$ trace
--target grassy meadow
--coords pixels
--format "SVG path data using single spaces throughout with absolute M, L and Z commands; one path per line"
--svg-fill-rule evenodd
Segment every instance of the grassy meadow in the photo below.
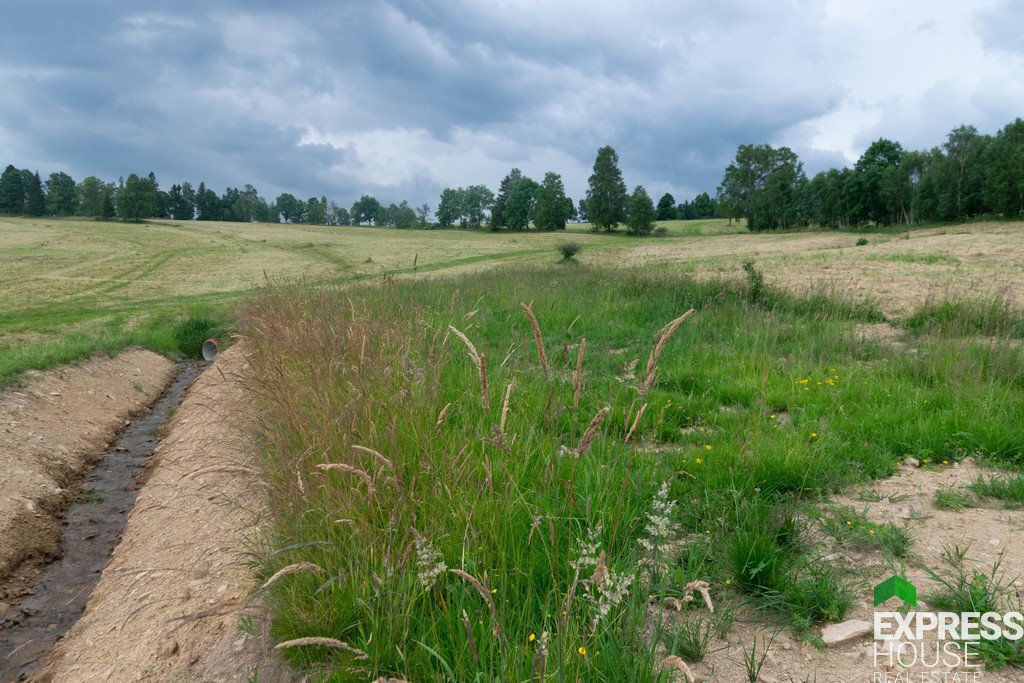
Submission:
M 868 523 L 855 511 L 826 506 L 830 494 L 891 473 L 910 455 L 931 467 L 948 468 L 969 455 L 995 466 L 1018 468 L 1024 460 L 1024 354 L 1016 343 L 968 344 L 977 331 L 973 317 L 950 314 L 938 324 L 913 328 L 904 346 L 859 333 L 884 317 L 876 305 L 794 294 L 765 283 L 755 267 L 738 283 L 653 271 L 568 264 L 349 288 L 272 287 L 249 298 L 239 328 L 252 342 L 255 391 L 264 412 L 260 460 L 269 480 L 274 519 L 260 573 L 272 584 L 273 634 L 295 664 L 323 679 L 668 681 L 676 656 L 693 663 L 703 657 L 713 633 L 727 633 L 742 613 L 816 641 L 814 626 L 843 619 L 869 574 L 827 558 L 833 544 L 852 545 L 895 567 L 913 559 L 913 541 L 902 525 Z M 992 664 L 1024 658 L 1012 644 Z
M 242 293 L 268 279 L 305 277 L 333 283 L 406 274 L 473 270 L 504 263 L 519 264 L 555 259 L 555 245 L 567 238 L 562 234 L 497 234 L 467 231 L 403 231 L 375 228 L 156 221 L 133 223 L 48 219 L 0 218 L 0 387 L 28 368 L 40 369 L 86 357 L 95 351 L 111 353 L 137 343 L 166 353 L 193 352 L 195 336 L 229 321 Z M 582 243 L 588 255 L 626 247 L 633 242 L 625 237 L 592 235 L 586 226 L 572 226 L 572 238 Z M 721 221 L 694 221 L 670 225 L 671 239 L 740 230 Z
M 586 224 L 555 235 L 154 221 L 138 224 L 22 219 L 0 219 L 0 386 L 23 373 L 138 344 L 169 354 L 195 353 L 206 334 L 245 335 L 253 353 L 250 383 L 263 417 L 257 443 L 274 513 L 258 570 L 270 585 L 274 635 L 292 662 L 324 680 L 371 680 L 378 676 L 423 680 L 666 680 L 677 661 L 700 661 L 713 634 L 728 633 L 739 615 L 778 625 L 814 642 L 815 625 L 843 618 L 866 578 L 859 568 L 829 564 L 827 548 L 851 544 L 894 566 L 914 560 L 913 540 L 901 525 L 868 525 L 858 512 L 824 505 L 832 493 L 893 473 L 906 456 L 940 469 L 971 455 L 997 467 L 1018 469 L 1024 459 L 1024 316 L 1024 246 L 1020 224 L 995 223 L 864 234 L 814 231 L 754 234 L 720 220 L 666 223 L 663 237 L 592 234 Z M 970 494 L 946 495 L 944 506 L 971 505 L 977 496 L 1022 500 L 1020 478 L 980 480 Z M 557 246 L 568 239 L 584 246 L 577 262 L 558 263 Z M 1001 649 L 999 661 L 1020 661 L 1020 651 Z

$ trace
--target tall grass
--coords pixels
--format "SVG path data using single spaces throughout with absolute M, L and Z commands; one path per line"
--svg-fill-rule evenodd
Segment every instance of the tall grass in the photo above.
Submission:
M 658 605 L 689 596 L 687 610 L 708 610 L 694 593 L 703 585 L 715 604 L 748 599 L 798 629 L 843 616 L 851 601 L 847 577 L 819 561 L 804 509 L 852 482 L 890 474 L 908 453 L 955 459 L 969 454 L 1005 463 L 1024 460 L 1024 387 L 1000 371 L 1021 358 L 1014 348 L 979 348 L 967 353 L 905 355 L 851 334 L 853 322 L 873 318 L 874 310 L 821 298 L 809 303 L 765 287 L 755 301 L 742 287 L 665 275 L 640 275 L 579 267 L 497 272 L 423 284 L 417 281 L 345 291 L 294 285 L 271 287 L 253 296 L 239 323 L 252 348 L 252 387 L 264 414 L 260 440 L 273 514 L 261 569 L 267 579 L 284 568 L 308 563 L 322 570 L 286 573 L 267 588 L 274 608 L 274 639 L 332 638 L 349 649 L 302 641 L 285 651 L 294 664 L 340 681 L 395 676 L 413 680 L 656 680 L 662 676 L 666 625 Z

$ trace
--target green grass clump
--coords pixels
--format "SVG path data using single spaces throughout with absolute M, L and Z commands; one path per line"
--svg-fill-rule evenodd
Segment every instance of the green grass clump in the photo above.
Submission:
M 934 503 L 937 508 L 946 510 L 959 511 L 968 508 L 976 507 L 977 503 L 973 495 L 961 489 L 948 488 L 936 490 L 934 496 Z
M 1022 610 L 1022 606 L 1011 587 L 1006 584 L 1000 570 L 1000 563 L 996 562 L 987 573 L 975 568 L 968 568 L 966 562 L 969 546 L 954 545 L 943 547 L 942 564 L 938 569 L 927 568 L 928 576 L 940 587 L 937 591 L 925 596 L 925 601 L 931 610 L 959 613 L 983 613 L 990 612 L 1003 613 Z M 972 653 L 976 651 L 979 658 L 985 662 L 987 668 L 997 668 L 1007 665 L 1024 666 L 1024 640 L 1009 640 L 1004 636 L 997 640 L 981 640 L 972 645 Z
M 1006 507 L 1013 508 L 1024 507 L 1024 475 L 988 476 L 980 475 L 968 488 L 978 495 L 996 499 L 1002 501 Z
M 828 510 L 822 520 L 822 526 L 840 545 L 863 550 L 879 550 L 893 557 L 902 559 L 907 557 L 912 543 L 912 538 L 904 528 L 886 523 L 872 523 L 863 513 L 846 506 L 835 506 Z
M 997 337 L 1024 338 L 1024 312 L 1014 309 L 1004 297 L 991 297 L 986 299 L 970 300 L 954 300 L 946 299 L 925 304 L 903 321 L 904 326 L 918 334 L 930 334 L 939 333 L 950 336 L 983 335 Z
M 845 579 L 816 559 L 806 514 L 842 488 L 894 473 L 908 453 L 951 459 L 967 453 L 1005 464 L 1024 461 L 1024 390 L 1012 368 L 1016 349 L 984 347 L 967 351 L 902 354 L 849 333 L 872 311 L 823 297 L 802 300 L 764 285 L 755 301 L 747 287 L 674 275 L 580 268 L 511 269 L 432 282 L 413 281 L 346 289 L 280 285 L 255 293 L 238 323 L 251 348 L 251 384 L 262 410 L 259 444 L 273 512 L 259 573 L 267 578 L 286 566 L 310 562 L 324 570 L 283 575 L 268 592 L 275 612 L 271 635 L 279 641 L 311 636 L 333 637 L 360 651 L 307 646 L 285 650 L 293 664 L 338 681 L 390 676 L 414 680 L 530 679 L 544 672 L 570 680 L 656 680 L 656 644 L 683 640 L 668 624 L 649 624 L 650 604 L 691 595 L 703 581 L 717 606 L 741 598 L 799 630 L 844 616 L 852 596 Z M 911 545 L 904 529 L 865 521 L 835 510 L 825 516 L 843 520 L 835 536 L 846 543 L 903 558 Z M 667 339 L 658 331 L 692 307 L 696 311 Z M 704 618 L 699 597 L 687 604 L 686 619 Z M 690 654 L 700 651 L 700 631 L 687 635 Z M 519 305 L 531 302 L 539 336 Z
M 216 337 L 222 332 L 221 327 L 218 322 L 206 317 L 189 316 L 177 323 L 173 330 L 174 339 L 179 351 L 186 356 L 193 358 L 200 358 L 203 343 L 209 338 Z

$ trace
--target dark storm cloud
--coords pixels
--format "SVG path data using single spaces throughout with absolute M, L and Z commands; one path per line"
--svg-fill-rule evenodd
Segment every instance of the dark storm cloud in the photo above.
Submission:
M 656 1 L 638 4 L 523 0 L 513 3 L 398 1 L 392 2 L 238 2 L 215 3 L 13 2 L 0 31 L 0 163 L 108 178 L 154 170 L 162 183 L 203 180 L 216 189 L 251 183 L 270 199 L 283 190 L 304 197 L 324 194 L 345 204 L 368 191 L 387 201 L 431 202 L 445 185 L 484 183 L 494 187 L 512 165 L 538 178 L 549 169 L 563 173 L 570 194 L 581 196 L 597 147 L 611 143 L 619 152 L 627 183 L 684 197 L 715 188 L 737 145 L 747 143 L 789 144 L 806 158 L 808 168 L 847 161 L 877 133 L 930 146 L 951 126 L 942 115 L 920 123 L 936 105 L 982 127 L 1019 105 L 1019 86 L 1000 102 L 975 74 L 993 63 L 965 60 L 964 74 L 936 73 L 910 93 L 903 80 L 885 90 L 887 27 L 908 42 L 946 39 L 959 4 L 937 5 L 934 18 L 916 10 L 880 23 L 868 15 L 888 10 L 880 0 L 846 6 L 809 0 L 786 3 L 734 0 L 718 3 Z M 975 12 L 979 32 L 990 50 L 1019 50 L 1019 35 L 1006 19 L 1018 10 L 1007 3 Z M 995 80 L 1020 71 L 1016 63 L 983 76 Z M 883 49 L 866 49 L 876 38 Z

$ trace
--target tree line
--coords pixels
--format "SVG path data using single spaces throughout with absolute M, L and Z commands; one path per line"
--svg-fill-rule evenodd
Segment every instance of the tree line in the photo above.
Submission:
M 440 195 L 435 222 L 431 222 L 431 207 L 426 203 L 414 208 L 406 201 L 386 205 L 373 196 L 364 194 L 348 209 L 322 196 L 302 200 L 286 192 L 269 202 L 250 184 L 218 194 L 201 181 L 196 188 L 187 181 L 162 190 L 154 173 L 143 176 L 132 174 L 113 183 L 91 176 L 77 182 L 66 172 L 53 172 L 44 182 L 38 173 L 8 165 L 0 177 L 0 214 L 34 216 L 75 216 L 132 221 L 161 218 L 181 220 L 296 223 L 320 225 L 387 226 L 402 228 L 487 228 L 495 231 L 564 230 L 568 221 L 592 221 L 595 230 L 611 231 L 623 223 L 631 234 L 649 234 L 654 228 L 654 220 L 715 216 L 717 203 L 705 193 L 677 205 L 671 194 L 664 194 L 656 208 L 642 185 L 628 195 L 613 147 L 599 149 L 586 196 L 576 204 L 566 194 L 561 175 L 549 171 L 539 183 L 514 167 L 500 183 L 497 195 L 484 184 L 444 189 Z
M 839 229 L 868 226 L 910 226 L 922 223 L 961 221 L 984 216 L 1018 219 L 1024 217 L 1024 119 L 1018 118 L 992 135 L 981 135 L 974 126 L 962 125 L 952 130 L 942 144 L 927 151 L 906 150 L 898 142 L 882 138 L 872 143 L 852 168 L 830 169 L 808 178 L 797 155 L 787 147 L 774 148 L 769 145 L 739 145 L 734 161 L 728 166 L 716 194 L 724 217 L 746 219 L 749 230 L 756 231 L 814 226 Z
M 322 196 L 302 200 L 289 193 L 283 193 L 270 203 L 249 183 L 240 189 L 230 187 L 221 195 L 200 182 L 197 188 L 186 182 L 172 185 L 167 191 L 161 189 L 152 171 L 146 176 L 132 174 L 113 183 L 90 176 L 77 183 L 66 172 L 53 172 L 44 182 L 37 172 L 8 165 L 0 177 L 0 214 L 32 216 L 80 216 L 107 220 L 118 218 L 129 221 L 139 221 L 152 218 L 207 221 L 265 222 L 301 223 L 319 225 L 382 225 L 405 228 L 427 226 L 431 208 L 425 204 L 413 210 L 407 202 L 386 205 L 365 194 L 348 209 Z
M 325 225 L 369 225 L 405 228 L 489 228 L 494 231 L 563 230 L 569 221 L 591 222 L 594 231 L 613 231 L 623 224 L 629 234 L 644 235 L 655 231 L 655 221 L 719 217 L 745 219 L 750 230 L 757 231 L 814 226 L 844 228 L 960 221 L 982 216 L 1024 218 L 1024 119 L 1019 118 L 992 135 L 981 135 L 974 126 L 962 125 L 951 131 L 943 144 L 926 151 L 905 150 L 898 142 L 882 138 L 871 144 L 853 167 L 833 168 L 808 178 L 798 155 L 789 148 L 750 144 L 740 145 L 713 198 L 706 192 L 680 204 L 667 192 L 654 204 L 643 185 L 628 193 L 614 149 L 608 145 L 598 150 L 585 196 L 575 203 L 566 194 L 561 175 L 549 171 L 539 183 L 514 167 L 502 180 L 496 194 L 483 184 L 442 190 L 433 223 L 428 203 L 414 208 L 405 201 L 386 205 L 365 193 L 348 209 L 322 196 L 303 200 L 285 192 L 269 203 L 252 185 L 229 189 L 219 195 L 202 181 L 196 189 L 187 181 L 162 191 L 153 172 L 144 177 L 133 174 L 112 184 L 92 175 L 77 183 L 65 172 L 54 172 L 44 181 L 38 173 L 8 165 L 0 177 L 0 214 L 36 216 L 78 216 L 135 221 L 158 218 L 210 221 L 277 222 Z

